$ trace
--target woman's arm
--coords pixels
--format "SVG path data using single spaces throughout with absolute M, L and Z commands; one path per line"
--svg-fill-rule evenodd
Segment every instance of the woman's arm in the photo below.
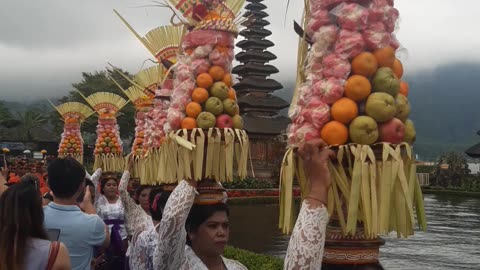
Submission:
M 100 197 L 99 180 L 101 178 L 102 174 L 102 170 L 103 169 L 99 168 L 90 176 L 90 179 L 93 183 L 95 188 L 95 201 L 97 201 Z M 88 171 L 87 174 L 88 176 Z
M 304 169 L 309 179 L 310 186 L 309 191 L 303 203 L 291 237 L 289 243 L 285 260 L 284 269 L 288 270 L 295 269 L 321 269 L 325 240 L 326 227 L 329 219 L 326 204 L 328 200 L 328 192 L 331 182 L 328 166 L 329 159 L 334 156 L 333 152 L 326 148 L 326 144 L 321 140 L 312 140 L 311 142 L 304 144 L 299 147 L 298 153 L 304 163 Z
M 181 181 L 172 193 L 167 201 L 159 228 L 159 232 L 158 245 L 154 255 L 154 269 L 166 270 L 179 269 L 185 261 L 185 247 L 187 234 L 185 228 L 185 223 L 197 193 L 195 189 L 197 183 L 193 181 Z
M 149 223 L 153 225 L 151 218 L 143 209 L 140 205 L 136 204 L 136 203 L 131 197 L 127 190 L 128 183 L 130 178 L 130 174 L 127 169 L 123 174 L 119 185 L 119 189 L 120 197 L 125 208 L 126 229 L 129 236 L 131 235 L 140 228 L 146 228 Z
M 143 232 L 145 233 L 140 234 L 134 246 L 131 246 L 130 263 L 132 270 L 141 269 L 150 269 L 148 265 L 149 265 L 149 261 L 148 244 L 145 238 L 147 232 Z
M 60 243 L 60 247 L 58 252 L 57 257 L 54 264 L 52 268 L 52 270 L 69 270 L 71 269 L 71 265 L 70 258 L 68 251 L 66 247 L 63 243 Z

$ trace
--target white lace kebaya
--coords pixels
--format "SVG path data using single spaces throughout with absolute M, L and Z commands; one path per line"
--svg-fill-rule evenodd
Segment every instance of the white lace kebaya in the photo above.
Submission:
M 102 220 L 107 221 L 111 220 L 114 221 L 125 221 L 125 209 L 121 199 L 119 197 L 115 203 L 109 203 L 108 199 L 104 195 L 100 193 L 99 188 L 99 180 L 102 174 L 102 169 L 97 169 L 91 177 L 92 182 L 94 183 L 95 189 L 95 201 L 94 205 L 96 209 L 98 215 Z M 119 233 L 122 240 L 127 239 L 127 234 L 124 223 L 119 225 Z M 112 232 L 113 224 L 109 225 L 109 231 Z
M 170 196 L 165 207 L 159 229 L 158 244 L 155 251 L 153 263 L 156 270 L 208 270 L 204 263 L 196 255 L 190 247 L 186 245 L 186 240 L 187 234 L 185 228 L 185 223 L 197 193 L 194 187 L 190 186 L 186 181 L 181 181 Z M 246 270 L 247 268 L 237 261 L 227 259 L 222 257 L 225 267 L 229 270 Z
M 145 230 L 153 228 L 153 222 L 151 218 L 140 205 L 135 202 L 128 192 L 127 188 L 130 177 L 129 171 L 124 171 L 118 188 L 122 202 L 124 206 L 125 210 L 125 222 L 126 228 L 128 235 L 132 235 L 136 232 Z
M 194 187 L 190 186 L 186 181 L 181 181 L 170 196 L 165 208 L 159 230 L 158 242 L 154 255 L 153 265 L 155 270 L 169 270 L 173 269 L 184 270 L 208 270 L 204 263 L 199 259 L 190 247 L 186 245 L 186 236 L 185 223 L 197 193 Z M 291 237 L 285 260 L 284 269 L 293 270 L 313 270 L 321 269 L 322 258 L 325 239 L 325 232 L 328 221 L 328 214 L 326 209 L 323 205 L 314 208 L 305 201 L 302 205 L 302 207 Z M 248 268 L 236 261 L 227 259 L 222 257 L 226 269 L 231 270 L 244 270 Z
M 312 206 L 305 200 L 302 204 L 301 210 L 296 222 L 295 226 L 290 239 L 285 259 L 284 268 L 286 270 L 320 270 L 321 268 L 324 250 L 326 226 L 329 219 L 327 210 L 324 205 L 315 208 Z

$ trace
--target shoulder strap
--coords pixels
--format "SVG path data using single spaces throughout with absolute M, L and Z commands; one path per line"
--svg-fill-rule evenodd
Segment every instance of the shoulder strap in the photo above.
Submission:
M 60 246 L 60 242 L 56 241 L 52 241 L 54 242 L 51 242 L 47 265 L 46 270 L 50 270 L 52 269 L 57 257 L 59 250 Z

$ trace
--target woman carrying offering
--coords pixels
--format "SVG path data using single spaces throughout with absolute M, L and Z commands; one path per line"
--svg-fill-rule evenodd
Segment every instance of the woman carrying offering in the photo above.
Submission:
M 98 169 L 92 176 L 91 179 L 95 186 L 95 206 L 98 216 L 100 216 L 109 227 L 111 234 L 111 244 L 106 253 L 107 259 L 115 261 L 114 265 L 123 266 L 124 262 L 125 252 L 127 248 L 127 233 L 125 227 L 125 208 L 118 194 L 118 178 L 113 174 L 102 174 L 102 169 Z M 98 184 L 100 178 L 100 189 L 99 191 Z
M 154 225 L 142 231 L 137 231 L 134 236 L 135 241 L 132 240 L 132 244 L 130 246 L 130 270 L 153 270 L 153 261 L 154 253 L 158 243 L 157 239 L 158 237 L 159 226 L 161 221 L 164 208 L 169 196 L 169 193 L 164 191 L 160 188 L 156 188 L 150 191 L 149 198 L 151 218 Z
M 243 270 L 247 268 L 238 262 L 221 257 L 229 237 L 228 206 L 224 203 L 220 203 L 205 205 L 195 203 L 198 198 L 196 189 L 197 181 L 186 180 L 180 182 L 168 199 L 159 229 L 158 246 L 155 253 L 154 262 L 154 269 L 208 270 Z M 285 269 L 321 269 L 326 226 L 328 222 L 328 214 L 326 209 L 327 193 L 331 181 L 327 163 L 333 152 L 325 148 L 326 144 L 321 140 L 313 140 L 302 145 L 298 151 L 304 162 L 306 171 L 310 180 L 310 191 L 304 202 L 290 241 L 285 262 Z
M 133 164 L 133 160 L 130 159 L 128 166 L 129 169 L 125 170 L 121 178 L 118 190 L 120 194 L 121 202 L 123 203 L 125 216 L 126 225 L 126 229 L 129 236 L 131 236 L 137 231 L 147 229 L 153 226 L 152 219 L 149 215 L 150 209 L 148 200 L 151 188 L 143 186 L 144 187 L 137 196 L 139 203 L 138 205 L 130 195 L 127 190 L 128 183 L 130 179 L 130 174 L 129 170 Z

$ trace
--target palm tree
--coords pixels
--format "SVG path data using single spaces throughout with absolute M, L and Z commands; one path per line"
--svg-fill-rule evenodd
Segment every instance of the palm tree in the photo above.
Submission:
M 0 102 L 0 126 L 8 128 L 14 127 L 19 125 L 20 123 L 18 120 L 14 119 L 14 118 L 10 111 L 5 105 L 3 102 Z
M 19 127 L 19 135 L 22 140 L 27 141 L 31 141 L 34 139 L 32 134 L 32 130 L 39 127 L 48 122 L 48 117 L 43 114 L 40 112 L 33 110 L 28 110 L 22 113 L 17 113 L 17 118 L 20 123 L 18 127 Z

